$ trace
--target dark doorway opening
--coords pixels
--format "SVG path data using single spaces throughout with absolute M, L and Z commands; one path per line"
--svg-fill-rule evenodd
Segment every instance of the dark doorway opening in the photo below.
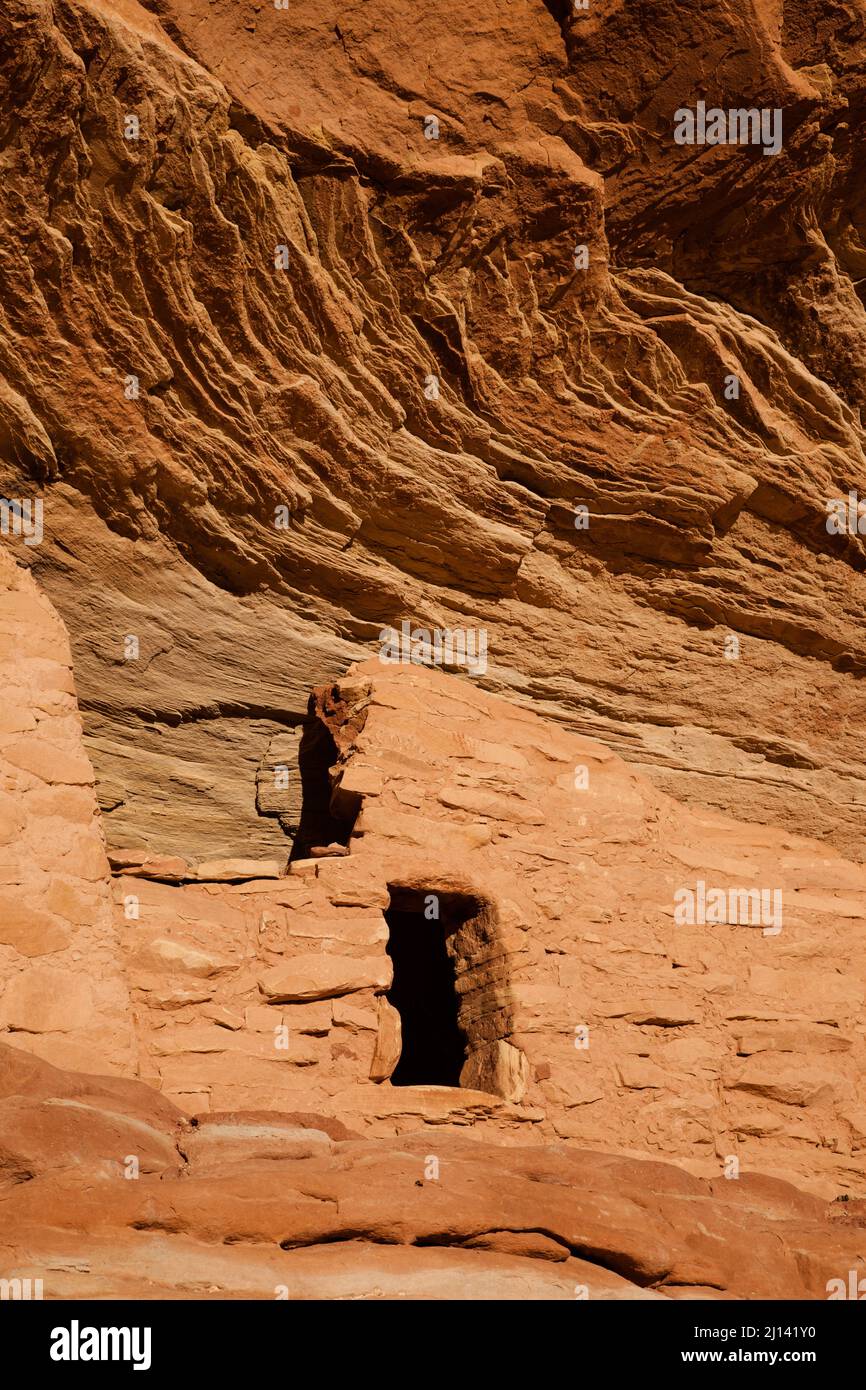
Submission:
M 390 1079 L 392 1085 L 429 1085 L 458 1086 L 466 1055 L 466 1036 L 457 1019 L 460 1001 L 456 986 L 454 935 L 473 910 L 468 906 L 460 914 L 435 894 L 391 893 L 391 908 L 384 914 L 389 928 L 388 952 L 393 962 L 393 983 L 387 998 L 400 1015 L 402 1031 L 402 1052 Z

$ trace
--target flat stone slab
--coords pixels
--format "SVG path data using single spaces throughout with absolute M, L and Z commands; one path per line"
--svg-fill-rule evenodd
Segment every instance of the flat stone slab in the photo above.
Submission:
M 359 958 L 322 955 L 306 955 L 293 958 L 290 962 L 264 972 L 259 979 L 259 990 L 272 1003 L 313 1000 L 339 996 L 370 988 L 385 990 L 390 986 L 392 979 L 392 964 L 389 957 Z

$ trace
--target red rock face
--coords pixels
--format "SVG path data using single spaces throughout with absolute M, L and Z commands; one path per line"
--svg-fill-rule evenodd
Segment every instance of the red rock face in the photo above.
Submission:
M 833 1279 L 862 1274 L 856 1199 L 865 1197 L 863 808 L 864 384 L 863 3 L 734 8 L 720 4 L 439 3 L 434 7 L 182 0 L 7 0 L 0 21 L 4 244 L 0 288 L 0 1276 L 52 1278 L 50 1296 L 279 1296 L 497 1297 L 826 1297 Z
M 45 489 L 46 543 L 26 552 L 70 627 L 88 740 L 113 847 L 203 858 L 275 853 L 299 808 L 287 800 L 263 817 L 247 790 L 303 716 L 308 690 L 368 653 L 385 623 L 484 623 L 491 637 L 486 687 L 530 699 L 581 733 L 602 738 L 681 800 L 819 837 L 862 857 L 862 535 L 827 532 L 827 501 L 866 491 L 860 424 L 863 360 L 862 3 L 825 13 L 804 3 L 743 15 L 722 4 L 592 5 L 587 13 L 529 0 L 467 7 L 445 0 L 423 13 L 380 0 L 356 15 L 318 0 L 273 4 L 11 0 L 3 14 L 3 97 L 12 120 L 3 188 L 10 238 L 3 270 L 3 477 L 12 497 Z M 676 144 L 676 112 L 713 107 L 783 113 L 783 147 Z M 125 636 L 138 638 L 140 657 L 125 657 Z
M 581 1148 L 500 1146 L 448 1130 L 364 1141 L 317 1115 L 214 1114 L 191 1126 L 172 1106 L 139 1083 L 65 1073 L 0 1045 L 0 1116 L 3 1123 L 0 1256 L 5 1277 L 42 1278 L 44 1298 L 281 1298 L 323 1298 L 612 1299 L 825 1297 L 829 1280 L 864 1270 L 859 1222 L 778 1180 L 743 1176 L 739 1182 L 701 1181 L 672 1166 L 589 1152 Z
M 574 1298 L 719 1297 L 820 1297 L 862 1264 L 857 1213 L 828 1199 L 864 1192 L 864 1063 L 860 1026 L 866 966 L 855 932 L 866 902 L 863 868 L 803 839 L 684 809 L 606 749 L 444 673 L 372 661 L 315 694 L 311 725 L 334 751 L 327 778 L 330 823 L 344 839 L 283 865 L 239 859 L 201 863 L 104 852 L 60 623 L 27 574 L 3 559 L 10 658 L 0 669 L 6 717 L 0 748 L 8 836 L 0 984 L 0 1086 L 4 1278 L 49 1280 L 49 1297 L 193 1297 L 203 1286 L 219 1297 L 366 1297 Z M 77 1075 L 67 1065 L 77 1058 L 94 1071 L 114 1070 L 139 1080 Z
M 138 1064 L 127 987 L 119 959 L 120 945 L 113 919 L 108 860 L 94 793 L 92 765 L 84 752 L 66 631 L 45 596 L 39 593 L 31 576 L 0 550 L 0 977 L 4 985 L 0 1006 L 0 1029 L 35 1053 L 82 1069 L 132 1074 Z

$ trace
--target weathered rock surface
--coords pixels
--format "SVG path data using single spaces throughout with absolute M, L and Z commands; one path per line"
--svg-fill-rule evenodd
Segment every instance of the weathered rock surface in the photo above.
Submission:
M 788 0 L 780 13 L 694 1 L 572 10 L 563 0 L 500 3 L 443 1 L 423 12 L 383 0 L 350 14 L 334 0 L 294 0 L 287 10 L 211 0 L 7 0 L 0 18 L 0 102 L 9 131 L 1 193 L 8 243 L 0 299 L 0 489 L 45 497 L 45 542 L 19 551 L 36 569 L 70 626 L 87 733 L 111 846 L 205 860 L 239 853 L 272 858 L 298 824 L 299 779 L 275 789 L 272 768 L 291 764 L 309 687 L 335 675 L 399 621 L 483 625 L 489 634 L 488 688 L 520 696 L 581 733 L 605 740 L 683 801 L 814 836 L 862 859 L 864 538 L 826 532 L 826 501 L 866 488 L 860 414 L 864 392 L 863 3 L 844 0 L 831 20 L 808 0 Z M 722 105 L 781 109 L 784 148 L 677 146 L 673 115 L 702 97 Z M 586 507 L 589 529 L 575 529 L 575 505 Z
M 323 1117 L 226 1114 L 191 1122 L 141 1083 L 66 1073 L 0 1044 L 0 1275 L 7 1279 L 42 1279 L 44 1298 L 314 1298 L 506 1299 L 825 1298 L 830 1280 L 863 1276 L 862 1217 L 768 1178 L 705 1182 L 670 1166 L 553 1144 L 542 1147 L 500 1146 L 444 1131 L 402 1135 L 399 1141 L 350 1137 Z
M 808 0 L 745 12 L 717 3 L 572 6 L 529 0 L 412 10 L 395 0 L 239 5 L 233 0 L 6 0 L 0 19 L 3 251 L 0 275 L 0 1278 L 43 1277 L 48 1297 L 531 1298 L 826 1297 L 832 1280 L 862 1275 L 866 1165 L 866 937 L 863 548 L 866 231 L 862 150 L 866 9 L 846 0 L 828 17 Z M 673 113 L 698 101 L 781 111 L 783 148 L 678 146 Z M 475 652 L 447 674 L 370 658 L 404 627 L 465 631 Z M 15 501 L 39 496 L 45 535 L 17 535 Z M 832 533 L 827 505 L 852 496 L 854 530 Z
M 67 636 L 62 622 L 30 576 L 0 548 L 0 989 L 0 1030 L 33 1052 L 85 1069 L 132 1074 L 137 1066 L 136 1047 L 113 912 L 108 862 L 94 791 L 94 773 L 84 749 Z
M 707 1178 L 732 1169 L 776 1175 L 823 1196 L 866 1195 L 866 1045 L 861 1020 L 866 984 L 866 870 L 814 842 L 684 808 L 600 745 L 438 671 L 371 661 L 316 694 L 313 716 L 335 759 L 316 797 L 346 816 L 349 855 L 292 861 L 284 878 L 238 878 L 263 866 L 237 857 L 166 880 L 163 865 L 118 863 L 113 879 L 114 1004 L 94 1003 L 90 946 L 70 978 L 62 941 L 45 938 L 40 956 L 10 955 L 0 974 L 0 1015 L 11 1042 L 65 1063 L 70 1029 L 127 1039 L 133 1015 L 139 1075 L 189 1112 L 242 1110 L 329 1113 L 370 1135 L 399 1135 L 424 1122 L 449 1127 L 475 1124 L 510 1142 L 570 1141 L 668 1161 Z M 413 931 L 442 934 L 452 964 L 462 1062 L 455 1069 L 403 1076 L 397 1067 L 417 1024 L 395 970 L 395 913 L 415 913 Z M 448 1022 L 427 1003 L 424 1026 L 430 1034 Z M 110 891 L 105 854 L 98 894 Z

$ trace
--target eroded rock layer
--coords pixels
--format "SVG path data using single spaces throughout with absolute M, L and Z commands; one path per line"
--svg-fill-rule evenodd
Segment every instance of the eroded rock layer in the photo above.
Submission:
M 7 0 L 0 23 L 5 254 L 0 269 L 0 486 L 15 497 L 39 490 L 46 507 L 44 543 L 18 552 L 35 566 L 70 627 L 88 739 L 113 846 L 198 857 L 276 852 L 298 816 L 288 800 L 264 813 L 250 787 L 304 717 L 306 692 L 376 645 L 382 625 L 409 621 L 484 626 L 491 656 L 481 680 L 612 746 L 680 800 L 828 840 L 853 859 L 863 857 L 863 536 L 828 534 L 826 502 L 866 488 L 862 446 L 864 223 L 862 140 L 864 3 L 848 0 L 829 15 L 808 0 L 742 8 L 713 3 L 623 5 L 594 0 L 589 13 L 538 0 L 413 8 L 382 0 L 349 13 L 331 0 L 295 0 L 288 9 L 226 0 Z M 782 111 L 783 148 L 678 146 L 672 137 L 676 109 L 699 101 Z M 587 507 L 588 529 L 575 529 L 575 505 Z
M 831 1206 L 772 1179 L 702 1182 L 673 1167 L 556 1145 L 541 1148 L 501 1147 L 451 1132 L 365 1140 L 320 1115 L 219 1114 L 192 1123 L 141 1083 L 66 1073 L 0 1045 L 0 1268 L 7 1280 L 40 1281 L 43 1298 L 533 1299 L 821 1298 L 832 1281 L 864 1276 L 862 1202 Z

